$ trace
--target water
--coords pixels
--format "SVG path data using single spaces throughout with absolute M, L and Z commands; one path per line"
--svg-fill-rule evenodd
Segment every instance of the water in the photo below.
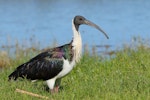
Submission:
M 109 35 L 110 39 L 108 41 L 104 36 L 104 35 L 95 29 L 88 26 L 81 26 L 80 29 L 81 35 L 82 33 L 83 44 L 89 44 L 89 46 L 96 45 L 103 45 L 108 44 L 115 48 L 121 47 L 122 44 L 129 44 L 134 36 L 136 37 L 138 36 L 145 39 L 150 39 L 150 11 L 149 13 L 150 5 L 150 0 L 58 0 L 20 0 L 0 0 L 0 45 L 12 45 L 16 44 L 16 41 L 27 46 L 31 45 L 30 41 L 30 37 L 35 36 L 34 42 L 40 42 L 42 48 L 49 46 L 55 39 L 61 45 L 70 42 L 73 36 L 72 31 L 71 21 L 75 15 L 82 15 L 98 25 Z

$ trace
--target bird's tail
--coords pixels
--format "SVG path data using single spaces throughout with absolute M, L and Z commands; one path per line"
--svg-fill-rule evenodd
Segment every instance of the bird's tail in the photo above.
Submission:
M 11 80 L 17 80 L 18 76 L 19 78 L 19 73 L 17 69 L 15 71 L 11 73 L 8 77 L 9 79 L 8 78 L 9 82 Z
M 25 69 L 23 69 L 25 65 L 26 64 L 23 64 L 21 65 L 15 69 L 15 71 L 11 73 L 8 77 L 8 80 L 17 80 L 18 77 L 23 77 L 23 73 L 24 71 L 23 70 Z

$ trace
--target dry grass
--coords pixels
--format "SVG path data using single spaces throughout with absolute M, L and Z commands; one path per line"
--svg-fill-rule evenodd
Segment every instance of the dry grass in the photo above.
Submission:
M 11 62 L 11 60 L 8 54 L 6 53 L 8 52 L 3 51 L 1 52 L 0 53 L 0 68 L 4 68 L 9 66 Z

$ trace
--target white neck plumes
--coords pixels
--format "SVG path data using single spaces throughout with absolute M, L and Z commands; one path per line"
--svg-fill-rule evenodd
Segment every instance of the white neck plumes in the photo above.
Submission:
M 77 31 L 74 24 L 74 22 L 72 19 L 72 27 L 74 36 L 73 39 L 73 43 L 72 44 L 73 48 L 74 52 L 73 50 L 74 54 L 73 60 L 75 60 L 75 62 L 79 62 L 81 57 L 82 49 L 82 42 L 80 32 Z

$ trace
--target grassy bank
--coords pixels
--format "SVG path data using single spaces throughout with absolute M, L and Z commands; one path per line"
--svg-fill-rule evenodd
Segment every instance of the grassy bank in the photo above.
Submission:
M 15 58 L 10 58 L 6 56 L 8 55 L 1 56 L 1 63 L 3 62 L 4 63 L 0 65 L 6 66 L 1 70 L 0 75 L 1 76 L 0 83 L 0 99 L 3 100 L 32 100 L 30 99 L 38 100 L 39 98 L 15 92 L 16 88 L 17 88 L 42 95 L 47 97 L 51 100 L 57 100 L 61 99 L 66 100 L 83 100 L 81 99 L 88 100 L 150 100 L 150 49 L 142 46 L 140 46 L 133 50 L 129 48 L 126 48 L 120 51 L 116 52 L 115 57 L 113 56 L 111 59 L 107 60 L 102 60 L 101 58 L 84 55 L 80 63 L 77 64 L 77 65 L 71 73 L 63 79 L 61 85 L 61 89 L 59 93 L 51 95 L 50 93 L 46 91 L 46 84 L 42 81 L 38 81 L 34 83 L 29 82 L 31 81 L 20 79 L 15 82 L 8 82 L 8 75 L 20 64 L 27 61 L 30 58 L 36 54 L 29 55 L 31 54 L 25 55 L 26 53 Z M 32 49 L 31 51 L 28 52 L 32 52 Z

